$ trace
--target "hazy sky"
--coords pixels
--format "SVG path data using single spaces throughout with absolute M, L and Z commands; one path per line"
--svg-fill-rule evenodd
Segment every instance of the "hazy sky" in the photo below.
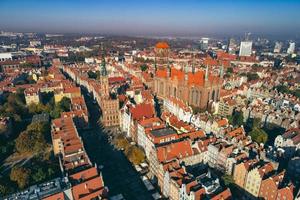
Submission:
M 122 0 L 0 0 L 0 30 L 29 32 L 32 31 L 57 33 L 55 32 L 105 33 L 139 35 L 168 35 L 197 36 L 203 34 L 240 34 L 246 32 L 296 35 L 300 33 L 300 0 L 200 0 L 128 0 L 130 1 Z

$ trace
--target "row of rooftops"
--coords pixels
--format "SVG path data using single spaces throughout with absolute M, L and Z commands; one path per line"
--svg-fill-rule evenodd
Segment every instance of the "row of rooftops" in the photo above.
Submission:
M 62 113 L 61 117 L 52 121 L 52 140 L 58 140 L 62 146 L 61 154 L 60 158 L 62 162 L 63 168 L 70 182 L 73 199 L 92 199 L 98 197 L 104 198 L 107 194 L 107 190 L 104 185 L 102 177 L 99 173 L 97 168 L 93 166 L 86 152 L 82 141 L 79 135 L 73 118 L 81 115 L 82 113 L 86 116 L 88 116 L 87 106 L 86 105 L 83 96 L 71 98 L 71 112 Z M 65 196 L 64 192 L 62 192 L 49 197 L 48 196 L 47 200 L 57 199 Z M 77 86 L 75 91 L 80 90 Z
M 295 188 L 293 184 L 287 177 L 286 172 L 285 170 L 279 171 L 270 162 L 266 162 L 261 160 L 247 158 L 242 160 L 237 164 L 239 165 L 243 165 L 248 174 L 255 170 L 257 170 L 258 174 L 262 180 L 261 187 L 260 185 L 260 190 L 265 189 L 269 189 L 273 190 L 274 188 L 271 187 L 274 182 L 274 184 L 277 190 L 282 192 L 288 196 L 292 196 L 293 198 L 294 188 Z
M 83 97 L 81 96 L 71 97 L 71 105 L 70 112 L 66 112 L 62 113 L 61 117 L 53 120 L 51 124 L 51 133 L 53 145 L 59 147 L 59 155 L 63 172 L 66 176 L 64 178 L 64 184 L 57 184 L 55 180 L 56 189 L 52 190 L 50 187 L 53 182 L 45 183 L 48 188 L 45 194 L 41 192 L 42 186 L 34 186 L 37 188 L 32 192 L 26 192 L 30 195 L 30 199 L 61 200 L 76 200 L 93 199 L 98 197 L 104 199 L 107 195 L 107 189 L 104 185 L 101 173 L 99 174 L 97 167 L 93 166 L 85 150 L 82 140 L 78 133 L 77 128 L 74 122 L 75 117 L 84 117 L 88 118 L 88 111 Z M 68 93 L 80 93 L 80 88 L 76 86 L 66 79 L 57 67 L 58 66 L 54 66 L 49 69 L 48 74 L 52 74 L 51 78 L 25 88 L 25 95 L 30 95 L 37 91 L 50 90 Z M 59 141 L 57 146 L 55 141 Z

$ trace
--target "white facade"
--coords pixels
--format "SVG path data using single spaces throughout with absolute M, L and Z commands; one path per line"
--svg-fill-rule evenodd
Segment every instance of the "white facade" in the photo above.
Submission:
M 163 104 L 166 109 L 177 117 L 178 117 L 178 119 L 188 123 L 192 122 L 191 121 L 191 117 L 192 119 L 193 114 L 191 109 L 188 110 L 181 107 L 177 104 L 175 103 L 171 100 L 166 98 L 165 100 L 164 98 L 164 102 Z
M 12 60 L 12 53 L 0 53 L 0 61 L 11 60 Z
M 274 53 L 280 53 L 281 52 L 282 44 L 281 42 L 276 42 L 275 45 L 274 49 Z
M 120 123 L 121 125 L 120 127 L 121 131 L 125 132 L 126 136 L 127 137 L 131 137 L 130 131 L 131 117 L 130 113 L 125 110 L 122 113 L 121 111 L 120 121 L 121 119 Z
M 289 54 L 293 54 L 295 51 L 295 42 L 290 42 L 289 44 L 289 48 L 287 50 L 288 55 Z
M 251 56 L 252 52 L 252 41 L 242 41 L 240 47 L 239 56 Z

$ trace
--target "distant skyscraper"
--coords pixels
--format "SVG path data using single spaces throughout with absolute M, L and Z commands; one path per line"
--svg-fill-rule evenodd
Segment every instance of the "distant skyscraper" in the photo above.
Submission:
M 228 49 L 228 53 L 231 54 L 235 54 L 237 49 L 237 45 L 235 39 L 233 38 L 231 38 L 229 42 Z
M 252 41 L 242 41 L 240 47 L 239 56 L 251 56 L 252 52 Z
M 275 45 L 274 49 L 274 53 L 280 53 L 281 52 L 282 44 L 281 42 L 276 42 Z
M 203 52 L 204 51 L 208 49 L 208 46 L 209 38 L 201 38 L 200 43 L 200 48 Z
M 295 50 L 295 42 L 290 42 L 289 44 L 289 48 L 287 50 L 288 55 L 289 54 L 293 54 Z

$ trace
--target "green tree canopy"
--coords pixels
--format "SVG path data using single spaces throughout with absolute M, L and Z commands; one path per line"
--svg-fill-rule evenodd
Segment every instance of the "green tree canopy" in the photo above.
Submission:
M 89 69 L 88 73 L 87 73 L 89 78 L 93 79 L 97 79 L 97 74 L 94 72 L 90 70 Z
M 13 181 L 17 182 L 18 185 L 20 189 L 24 189 L 29 183 L 30 179 L 30 170 L 22 167 L 13 167 L 10 174 L 10 179 Z
M 248 81 L 256 80 L 260 78 L 259 77 L 257 73 L 253 73 L 249 72 L 248 74 L 247 72 L 247 77 Z
M 267 142 L 268 138 L 268 134 L 262 129 L 258 127 L 254 127 L 250 133 L 248 134 L 251 136 L 252 140 L 260 144 L 261 143 L 265 144 Z
M 233 114 L 232 119 L 230 119 L 230 120 L 234 126 L 239 126 L 243 125 L 244 121 L 244 117 L 242 111 L 235 111 Z
M 41 103 L 38 104 L 32 103 L 28 106 L 28 110 L 30 114 L 37 114 L 46 113 L 50 113 L 51 111 L 52 110 L 50 105 L 49 104 L 45 105 Z
M 20 93 L 23 91 L 18 89 L 16 93 L 9 93 L 9 95 L 4 99 L 3 103 L 4 104 L 0 106 L 0 116 L 7 116 L 12 117 L 17 121 L 21 121 L 24 116 L 28 113 L 27 109 L 25 105 L 25 101 L 24 94 Z
M 71 111 L 70 110 L 71 104 L 71 100 L 69 98 L 65 97 L 64 96 L 58 104 L 59 107 L 65 112 Z
M 232 67 L 228 67 L 227 69 L 227 73 L 233 73 L 233 68 Z
M 40 168 L 36 171 L 38 172 L 35 172 L 32 176 L 33 181 L 36 182 L 40 182 L 46 179 L 47 175 L 48 174 L 44 172 L 43 169 Z
M 140 67 L 141 71 L 145 71 L 148 70 L 148 66 L 146 64 L 142 64 Z
M 50 131 L 49 125 L 46 123 L 31 123 L 27 128 L 26 130 L 21 133 L 15 141 L 15 147 L 18 153 L 39 153 L 45 150 L 47 144 L 46 143 L 45 137 Z
M 57 105 L 56 103 L 53 109 L 50 113 L 50 116 L 55 119 L 60 117 L 62 112 L 69 112 L 71 107 L 71 100 L 69 98 L 65 97 L 63 97 L 59 103 L 58 101 Z

